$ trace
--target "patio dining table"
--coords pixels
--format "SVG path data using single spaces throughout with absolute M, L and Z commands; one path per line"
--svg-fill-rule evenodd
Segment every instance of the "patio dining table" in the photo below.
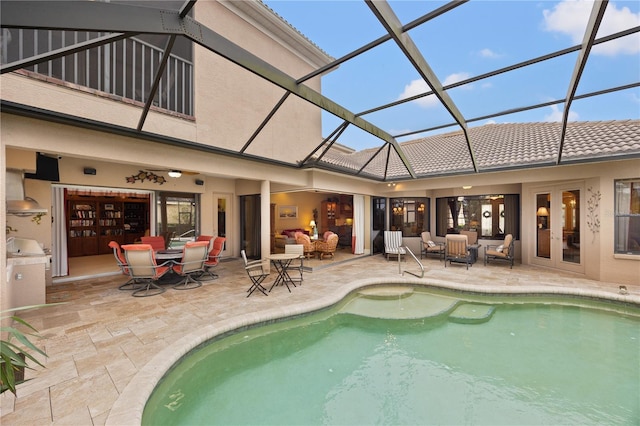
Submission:
M 295 288 L 296 286 L 294 282 L 289 275 L 287 271 L 289 266 L 293 260 L 298 258 L 301 256 L 299 254 L 283 253 L 275 253 L 267 256 L 278 272 L 278 276 L 274 282 L 269 290 L 269 293 L 276 286 L 283 284 L 288 288 L 289 292 L 291 292 L 289 284 L 292 284 Z
M 182 257 L 183 251 L 182 249 L 167 249 L 163 250 L 157 250 L 155 253 L 156 260 L 160 261 L 165 262 L 169 260 L 176 261 L 180 261 Z
M 164 285 L 167 284 L 175 284 L 183 278 L 176 274 L 173 270 L 173 266 L 174 262 L 180 262 L 182 258 L 183 253 L 183 249 L 166 249 L 164 250 L 159 250 L 155 252 L 155 257 L 158 264 L 165 264 L 171 268 L 169 272 L 165 274 L 158 280 L 158 284 Z

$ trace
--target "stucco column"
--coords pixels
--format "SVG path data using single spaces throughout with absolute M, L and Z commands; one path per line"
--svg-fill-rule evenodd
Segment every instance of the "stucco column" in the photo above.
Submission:
M 6 244 L 0 244 L 0 301 L 1 305 L 0 308 L 3 312 L 10 307 L 10 295 L 8 289 L 6 251 Z M 4 224 L 6 230 L 6 203 L 4 200 L 6 200 L 6 160 L 5 139 L 0 137 L 0 153 L 2 154 L 0 157 L 0 200 L 3 200 L 0 207 L 0 225 Z M 13 322 L 9 319 L 7 319 L 0 325 L 3 327 L 9 326 Z M 6 340 L 7 334 L 3 332 L 1 338 Z M 9 234 L 5 233 L 5 241 Z
M 270 181 L 266 180 L 261 182 L 260 199 L 261 201 L 260 206 L 261 228 L 260 236 L 261 252 L 261 256 L 263 259 L 270 254 Z

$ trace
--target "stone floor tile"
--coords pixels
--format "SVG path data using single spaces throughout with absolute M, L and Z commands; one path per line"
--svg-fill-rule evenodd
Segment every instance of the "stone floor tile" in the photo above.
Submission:
M 199 330 L 219 329 L 222 324 L 242 325 L 283 313 L 298 313 L 325 304 L 333 303 L 362 280 L 379 283 L 397 281 L 416 282 L 483 291 L 563 291 L 567 288 L 631 300 L 640 306 L 640 288 L 628 286 L 629 294 L 621 297 L 617 284 L 587 280 L 575 274 L 527 266 L 489 265 L 475 264 L 469 270 L 459 265 L 447 266 L 435 259 L 425 259 L 425 279 L 399 275 L 397 262 L 384 260 L 381 256 L 368 256 L 357 260 L 305 273 L 303 283 L 289 291 L 284 287 L 277 287 L 267 296 L 255 293 L 247 299 L 246 292 L 250 284 L 239 259 L 222 262 L 216 271 L 220 276 L 217 280 L 207 281 L 198 289 L 186 291 L 168 290 L 161 295 L 145 298 L 132 298 L 131 293 L 117 288 L 125 280 L 122 274 L 48 286 L 48 302 L 60 301 L 66 303 L 25 312 L 25 318 L 37 328 L 41 336 L 37 341 L 50 355 L 44 361 L 46 368 L 37 367 L 30 373 L 33 380 L 19 385 L 17 400 L 6 393 L 2 395 L 2 409 L 0 421 L 2 425 L 61 424 L 86 425 L 105 424 L 113 407 L 118 407 L 119 397 L 129 391 L 132 378 L 152 388 L 156 376 L 147 373 L 145 368 L 158 353 L 170 347 L 177 353 L 185 349 L 170 346 Z M 131 419 L 139 415 L 144 404 L 126 405 L 123 411 L 114 413 L 114 419 Z M 410 271 L 418 267 L 415 263 L 403 262 L 402 267 Z M 273 271 L 265 287 L 269 288 L 276 275 Z

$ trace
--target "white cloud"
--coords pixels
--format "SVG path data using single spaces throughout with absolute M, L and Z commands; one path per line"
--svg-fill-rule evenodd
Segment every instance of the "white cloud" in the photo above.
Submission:
M 485 48 L 481 50 L 480 49 L 479 54 L 480 56 L 486 58 L 498 58 L 502 56 L 488 48 Z
M 557 105 L 550 105 L 551 112 L 544 117 L 543 121 L 548 122 L 561 122 L 563 117 L 563 110 L 560 110 Z M 577 121 L 579 117 L 577 113 L 570 111 L 568 117 L 568 121 Z
M 431 91 L 430 88 L 424 80 L 420 79 L 415 79 L 405 86 L 404 91 L 398 96 L 398 100 L 404 99 L 423 93 Z M 435 95 L 431 95 L 412 101 L 416 103 L 421 107 L 428 108 L 438 105 L 439 102 Z M 442 81 L 443 87 L 453 83 L 464 80 L 469 78 L 469 74 L 464 72 L 459 73 L 455 73 L 448 76 Z M 472 85 L 465 85 L 460 88 L 472 89 Z
M 448 76 L 445 79 L 442 83 L 443 85 L 444 86 L 468 79 L 470 77 L 469 73 L 463 72 L 459 73 L 455 73 Z M 471 88 L 471 85 L 463 85 L 459 87 L 470 88 Z
M 406 85 L 403 92 L 399 95 L 398 100 L 405 99 L 419 94 L 427 92 L 431 90 L 427 84 L 423 79 L 412 80 L 408 85 Z M 423 97 L 413 101 L 422 107 L 427 108 L 435 106 L 439 103 L 437 99 L 434 95 L 428 95 L 430 96 Z
M 575 44 L 582 43 L 586 26 L 594 3 L 589 0 L 563 0 L 551 10 L 547 9 L 543 10 L 544 20 L 544 29 L 551 32 L 555 32 L 568 35 Z M 634 14 L 626 7 L 619 8 L 613 3 L 609 3 L 598 32 L 598 38 L 640 25 L 640 13 Z M 635 34 L 594 46 L 593 53 L 612 56 L 618 54 L 635 54 L 640 52 L 640 34 Z

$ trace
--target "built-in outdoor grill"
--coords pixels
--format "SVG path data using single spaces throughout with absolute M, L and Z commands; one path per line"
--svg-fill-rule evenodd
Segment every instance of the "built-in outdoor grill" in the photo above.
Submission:
M 47 278 L 50 274 L 51 256 L 43 250 L 42 246 L 35 240 L 15 237 L 9 237 L 7 241 L 7 287 L 2 299 L 2 310 L 12 308 L 42 304 L 46 303 L 46 288 Z

